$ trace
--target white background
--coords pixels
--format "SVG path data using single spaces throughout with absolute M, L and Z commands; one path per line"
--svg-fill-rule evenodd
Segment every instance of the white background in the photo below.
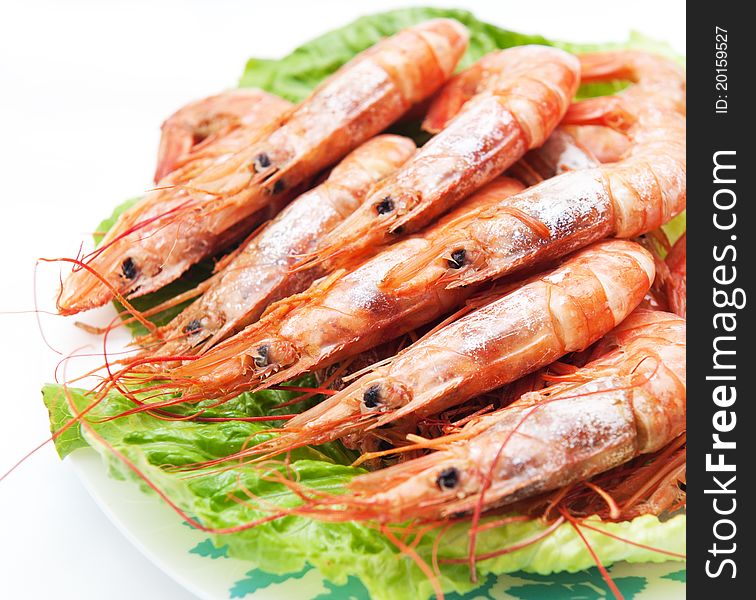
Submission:
M 81 242 L 116 203 L 149 187 L 161 120 L 184 103 L 235 85 L 248 56 L 278 57 L 316 35 L 346 23 L 362 14 L 408 5 L 428 4 L 473 9 L 480 18 L 507 28 L 574 41 L 612 41 L 625 39 L 631 28 L 669 42 L 681 53 L 685 52 L 685 1 L 598 1 L 398 1 L 272 0 L 264 2 L 202 1 L 0 1 L 0 237 L 0 313 L 34 308 L 33 268 L 37 257 L 74 256 Z M 191 596 L 143 558 L 107 520 L 90 499 L 71 468 L 47 444 L 0 484 L 0 598 L 127 599 L 140 598 L 185 599 Z M 60 356 L 44 345 L 34 314 L 1 314 L 0 323 L 0 474 L 48 435 L 47 416 L 38 393 L 42 382 L 50 381 Z M 64 353 L 98 341 L 72 326 L 71 320 L 41 315 L 41 325 L 52 347 Z M 38 271 L 39 308 L 51 310 L 59 267 L 45 266 Z M 102 310 L 83 317 L 89 323 L 104 323 L 109 313 Z

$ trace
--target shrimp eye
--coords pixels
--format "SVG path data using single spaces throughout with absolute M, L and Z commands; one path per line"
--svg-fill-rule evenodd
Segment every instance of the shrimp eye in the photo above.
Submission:
M 197 333 L 202 330 L 202 325 L 200 319 L 194 319 L 188 323 L 183 329 L 184 333 L 191 335 Z
M 273 185 L 272 193 L 277 194 L 285 190 L 285 184 L 283 180 L 281 179 L 277 179 Z
M 453 269 L 458 269 L 464 266 L 466 257 L 466 251 L 463 249 L 456 249 L 451 254 L 451 258 L 447 260 L 448 266 Z
M 260 172 L 271 165 L 271 160 L 267 153 L 261 151 L 254 159 L 254 168 L 256 172 Z
M 390 196 L 387 196 L 375 205 L 375 209 L 378 215 L 386 214 L 394 210 L 394 203 Z
M 455 467 L 450 467 L 443 470 L 436 479 L 436 485 L 441 490 L 452 490 L 459 484 L 459 472 Z
M 133 260 L 129 256 L 122 262 L 121 269 L 122 273 L 125 278 L 131 280 L 135 279 L 137 275 L 137 269 L 136 265 Z
M 363 395 L 363 403 L 366 408 L 374 408 L 378 406 L 380 402 L 380 384 L 374 384 L 366 389 Z
M 257 368 L 263 368 L 269 365 L 269 347 L 266 345 L 261 345 L 256 350 L 257 354 L 254 358 L 254 363 Z

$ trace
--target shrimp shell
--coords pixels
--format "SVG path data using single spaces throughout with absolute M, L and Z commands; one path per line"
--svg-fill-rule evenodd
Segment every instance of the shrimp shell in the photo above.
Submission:
M 437 236 L 444 237 L 458 215 L 453 212 L 423 234 L 403 240 L 381 252 L 349 272 L 337 271 L 315 283 L 306 291 L 271 306 L 261 320 L 221 343 L 199 358 L 166 375 L 178 386 L 186 388 L 189 395 L 200 397 L 230 397 L 242 391 L 286 381 L 306 371 L 323 367 L 393 339 L 457 308 L 473 293 L 473 289 L 444 290 L 437 271 L 444 271 L 446 267 L 428 270 L 426 279 L 418 278 L 415 286 L 397 294 L 381 288 L 381 283 L 387 272 L 430 247 Z M 523 189 L 522 185 L 510 178 L 502 178 L 491 183 L 465 202 L 458 213 L 484 206 Z
M 475 72 L 481 67 L 494 72 L 483 80 L 455 117 L 409 161 L 393 175 L 375 186 L 361 207 L 334 232 L 329 244 L 316 251 L 316 261 L 326 260 L 333 265 L 339 265 L 353 256 L 394 239 L 397 234 L 416 231 L 501 173 L 531 149 L 542 145 L 564 115 L 579 83 L 579 63 L 575 57 L 558 49 L 540 46 L 522 46 L 488 54 L 470 69 Z M 455 90 L 469 70 L 451 80 L 434 104 L 446 104 L 449 89 Z
M 296 199 L 258 233 L 249 238 L 213 278 L 203 295 L 168 324 L 142 343 L 163 339 L 168 341 L 158 347 L 150 344 L 149 355 L 188 355 L 201 353 L 216 343 L 257 320 L 269 303 L 305 290 L 322 272 L 318 269 L 293 272 L 291 268 L 299 255 L 310 250 L 353 210 L 357 207 L 372 183 L 388 175 L 410 157 L 415 150 L 415 143 L 408 138 L 391 135 L 381 135 L 366 142 L 348 155 L 335 167 L 324 182 Z
M 679 100 L 673 101 L 685 87 L 683 74 L 666 59 L 634 53 L 611 53 L 608 60 L 580 57 L 590 66 L 598 62 L 602 76 L 632 76 L 637 83 L 616 96 L 596 98 L 573 105 L 567 112 L 565 123 L 610 125 L 622 128 L 632 143 L 620 161 L 578 171 L 567 172 L 545 181 L 459 222 L 456 236 L 443 240 L 426 255 L 418 256 L 390 273 L 384 283 L 390 289 L 412 284 L 411 279 L 431 264 L 444 262 L 451 252 L 465 253 L 465 262 L 443 275 L 449 287 L 466 286 L 500 277 L 522 267 L 558 257 L 606 236 L 631 238 L 658 228 L 683 210 L 686 202 L 685 120 Z M 614 65 L 614 71 L 608 71 L 607 62 Z M 666 77 L 659 84 L 659 72 Z
M 379 367 L 361 377 L 337 394 L 288 422 L 278 437 L 250 449 L 250 453 L 272 455 L 292 448 L 334 440 L 351 433 L 374 430 L 406 417 L 429 416 L 502 386 L 551 363 L 567 353 L 585 349 L 621 322 L 641 301 L 654 279 L 654 262 L 649 252 L 634 242 L 616 240 L 600 242 L 570 257 L 558 268 L 532 278 L 514 290 L 426 336 L 399 354 L 388 364 Z
M 173 281 L 192 265 L 248 232 L 256 225 L 253 215 L 270 203 L 292 193 L 295 188 L 395 121 L 414 104 L 433 93 L 449 76 L 466 49 L 468 32 L 460 23 L 447 19 L 435 19 L 405 30 L 382 41 L 353 59 L 321 84 L 306 100 L 273 125 L 254 143 L 179 185 L 151 194 L 122 216 L 106 237 L 102 245 L 85 260 L 89 268 L 76 270 L 66 279 L 58 299 L 59 313 L 70 314 L 104 304 L 118 295 L 133 297 L 153 291 Z
M 484 492 L 483 507 L 487 510 L 587 479 L 641 455 L 658 451 L 685 431 L 686 394 L 685 381 L 685 321 L 669 313 L 638 310 L 609 335 L 605 345 L 609 352 L 575 372 L 569 379 L 536 392 L 526 393 L 512 405 L 471 422 L 453 438 L 432 440 L 438 451 L 419 459 L 354 479 L 350 486 L 356 491 L 360 517 L 399 522 L 409 518 L 441 518 L 472 512 Z

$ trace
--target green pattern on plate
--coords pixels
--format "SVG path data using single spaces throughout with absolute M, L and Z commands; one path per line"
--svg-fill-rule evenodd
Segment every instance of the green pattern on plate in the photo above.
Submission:
M 229 598 L 241 598 L 258 590 L 273 584 L 281 583 L 290 579 L 297 579 L 302 577 L 312 568 L 306 567 L 299 572 L 280 575 L 266 572 L 256 568 L 247 572 L 244 578 L 234 583 L 229 592 Z
M 663 579 L 667 579 L 673 581 L 677 581 L 685 583 L 686 581 L 686 569 L 681 570 L 677 571 L 662 576 Z
M 562 572 L 546 576 L 521 572 L 499 576 L 489 575 L 479 588 L 465 595 L 453 593 L 446 595 L 447 600 L 498 600 L 506 598 L 514 598 L 522 600 L 555 600 L 559 599 L 582 600 L 600 600 L 613 597 L 612 592 L 596 567 L 575 573 Z M 241 598 L 274 584 L 282 583 L 290 578 L 301 578 L 313 569 L 308 567 L 292 575 L 272 575 L 256 569 L 251 570 L 231 587 L 230 598 Z M 311 600 L 371 600 L 367 590 L 358 578 L 350 576 L 344 585 L 338 585 L 323 579 L 323 584 L 327 591 L 316 596 Z M 650 581 L 646 576 L 631 575 L 627 576 L 612 576 L 613 582 L 626 600 L 632 600 L 649 587 Z M 685 583 L 687 570 L 683 569 L 658 577 L 667 580 Z M 607 570 L 612 575 L 612 567 Z
M 337 585 L 324 579 L 323 583 L 328 591 L 318 595 L 312 600 L 370 600 L 369 593 L 359 579 L 353 576 L 349 576 L 346 584 L 342 586 Z
M 200 542 L 188 552 L 213 559 L 222 558 L 228 558 L 228 546 L 226 545 L 219 547 L 214 544 L 211 539 L 208 538 Z
M 612 593 L 598 569 L 594 567 L 588 570 L 575 573 L 561 573 L 549 576 L 545 576 L 523 573 L 517 573 L 512 576 L 533 582 L 528 584 L 511 586 L 506 590 L 510 595 L 523 600 L 550 600 L 556 598 L 568 598 L 576 600 L 594 600 L 613 597 Z M 631 600 L 648 586 L 648 578 L 640 576 L 612 577 L 618 589 L 626 600 Z

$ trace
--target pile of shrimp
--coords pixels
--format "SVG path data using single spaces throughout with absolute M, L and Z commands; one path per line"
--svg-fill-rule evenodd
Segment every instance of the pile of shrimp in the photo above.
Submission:
M 302 497 L 302 513 L 323 519 L 437 523 L 502 511 L 557 524 L 593 515 L 618 522 L 643 514 L 667 515 L 685 506 L 685 236 L 672 245 L 661 228 L 685 209 L 685 75 L 678 66 L 665 58 L 633 50 L 577 55 L 535 44 L 491 52 L 468 69 L 452 75 L 467 48 L 468 32 L 456 21 L 438 18 L 404 30 L 353 58 L 296 106 L 258 89 L 227 92 L 186 106 L 164 122 L 154 189 L 122 215 L 95 250 L 75 259 L 57 300 L 61 314 L 73 314 L 116 299 L 150 330 L 138 342 L 136 354 L 108 364 L 94 397 L 118 390 L 134 400 L 134 410 L 170 416 L 172 406 L 210 400 L 221 404 L 243 392 L 278 387 L 309 372 L 319 383 L 300 392 L 327 398 L 273 430 L 268 440 L 198 467 L 223 469 L 284 459 L 293 448 L 338 441 L 361 453 L 358 463 L 368 467 L 336 501 L 289 484 Z M 129 300 L 159 289 L 208 256 L 216 259 L 214 275 L 191 291 L 155 307 L 154 311 L 194 299 L 176 318 L 157 328 Z M 418 149 L 409 138 L 381 133 L 406 114 L 423 110 L 430 141 Z M 574 101 L 580 83 L 625 80 L 630 85 L 614 95 Z

